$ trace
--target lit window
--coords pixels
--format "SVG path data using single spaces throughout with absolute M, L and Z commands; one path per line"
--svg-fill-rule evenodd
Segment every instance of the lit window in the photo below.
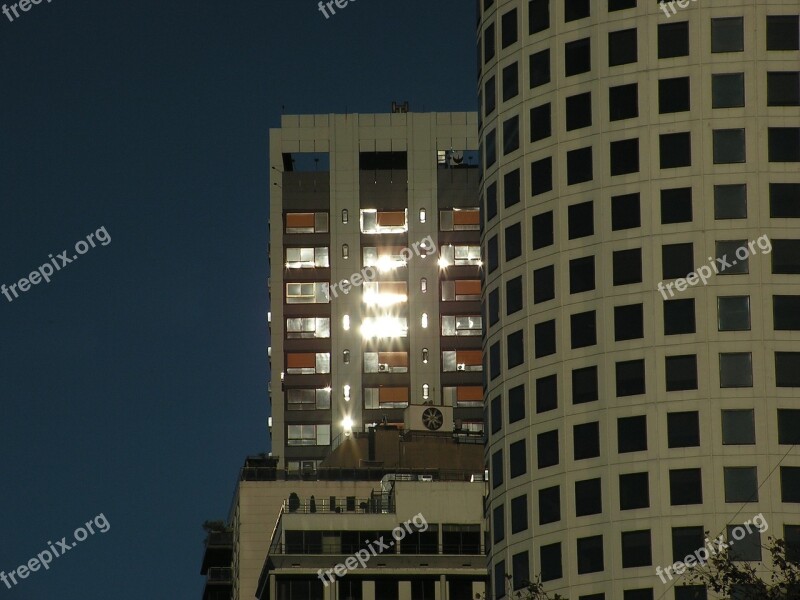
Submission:
M 330 319 L 326 317 L 294 317 L 286 319 L 286 339 L 316 338 L 330 338 Z
M 285 234 L 316 233 L 327 233 L 329 229 L 328 226 L 328 212 L 291 212 L 285 214 Z
M 287 428 L 287 444 L 291 446 L 326 446 L 330 444 L 330 424 L 312 424 L 310 425 L 289 425 Z
M 382 387 L 378 388 L 364 388 L 364 409 L 404 408 L 408 406 L 409 398 L 409 387 Z
M 348 259 L 349 257 L 349 245 L 347 244 L 343 244 L 342 247 L 342 258 L 344 259 Z
M 286 283 L 286 304 L 329 303 L 328 290 L 328 282 L 311 282 L 301 283 Z
M 427 279 L 425 278 L 421 278 L 420 283 L 420 288 L 422 293 L 426 293 L 427 291 Z
M 482 317 L 479 315 L 466 315 L 452 316 L 446 315 L 442 317 L 442 336 L 480 336 L 482 333 Z
M 351 386 L 348 384 L 344 384 L 343 387 L 343 396 L 345 400 L 346 401 L 350 402 L 350 398 Z
M 287 353 L 286 358 L 286 373 L 291 375 L 300 374 L 330 373 L 330 353 L 305 353 Z
M 404 351 L 387 351 L 383 352 L 364 352 L 364 373 L 404 373 L 408 372 L 408 353 Z
M 439 230 L 444 231 L 480 230 L 480 213 L 478 208 L 458 209 L 440 210 Z
M 365 282 L 363 286 L 364 290 L 362 296 L 362 302 L 368 306 L 382 307 L 381 308 L 392 306 L 407 302 L 407 283 L 403 281 L 391 282 Z
M 321 388 L 317 389 L 311 388 L 303 388 L 301 389 L 290 389 L 286 390 L 286 396 L 287 410 L 325 410 L 330 409 L 331 388 Z
M 422 328 L 427 328 L 428 326 L 428 317 L 427 313 L 422 313 L 421 320 L 421 324 Z
M 371 317 L 364 319 L 361 329 L 362 335 L 365 339 L 376 338 L 407 337 L 408 331 L 407 319 L 403 317 L 394 317 L 385 315 L 380 317 Z
M 344 315 L 342 318 L 342 324 L 343 328 L 345 331 L 349 331 L 350 327 L 350 319 L 349 315 Z
M 482 352 L 479 350 L 447 350 L 442 352 L 442 372 L 468 371 L 483 371 Z
M 343 224 L 347 224 L 349 220 L 349 214 L 347 209 L 342 209 L 341 218 L 342 218 L 342 222 Z
M 444 405 L 456 407 L 477 407 L 483 405 L 483 388 L 481 384 L 477 386 L 465 386 L 443 387 L 442 391 L 443 401 Z
M 286 269 L 301 268 L 329 267 L 329 252 L 327 247 L 318 247 L 314 248 L 311 247 L 307 248 L 286 248 Z
M 461 301 L 480 300 L 481 288 L 481 281 L 477 279 L 475 280 L 466 280 L 442 281 L 442 301 Z
M 451 265 L 475 265 L 479 266 L 482 264 L 479 245 L 448 245 L 442 247 L 440 251 L 440 257 L 439 262 L 440 266 L 444 268 Z
M 419 219 L 420 223 L 425 223 L 426 221 L 426 209 L 422 207 L 419 211 Z
M 423 384 L 422 388 L 423 398 L 424 400 L 428 400 L 429 396 L 429 384 Z
M 408 227 L 407 210 L 397 211 L 390 211 L 371 209 L 361 209 L 361 232 L 367 234 L 404 233 L 408 231 Z
M 405 267 L 407 264 L 407 259 L 410 255 L 411 251 L 400 246 L 388 246 L 384 247 L 363 247 L 363 262 L 365 267 L 375 267 L 381 272 L 387 272 L 400 267 Z
M 429 352 L 427 348 L 423 348 L 422 353 L 422 360 L 423 364 L 427 364 L 429 359 Z

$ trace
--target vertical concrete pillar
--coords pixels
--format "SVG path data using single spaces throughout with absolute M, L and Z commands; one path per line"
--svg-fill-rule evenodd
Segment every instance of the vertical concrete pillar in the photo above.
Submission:
M 399 593 L 398 600 L 412 600 L 411 591 L 411 581 L 399 581 Z

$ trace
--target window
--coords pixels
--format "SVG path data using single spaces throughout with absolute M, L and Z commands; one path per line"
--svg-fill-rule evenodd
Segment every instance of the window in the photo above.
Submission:
M 767 51 L 790 51 L 800 49 L 800 38 L 798 26 L 800 21 L 800 17 L 796 15 L 767 15 Z
M 664 335 L 671 335 L 690 334 L 696 332 L 695 303 L 695 299 L 680 299 L 676 300 L 668 300 L 663 302 L 664 312 Z
M 512 369 L 524 363 L 524 348 L 523 331 L 519 330 L 507 336 L 507 355 L 508 369 Z
M 652 565 L 651 531 L 648 529 L 635 531 L 621 532 L 622 564 L 623 568 L 634 568 Z
M 711 18 L 711 53 L 740 52 L 744 50 L 743 26 L 744 17 L 730 17 L 726 18 Z
M 642 261 L 640 248 L 616 251 L 612 253 L 613 273 L 613 285 L 618 286 L 639 283 L 642 281 Z
M 364 409 L 379 409 L 383 410 L 393 408 L 407 408 L 409 400 L 409 387 L 373 387 L 371 388 L 364 388 Z
M 727 534 L 728 540 L 736 540 L 736 546 L 729 549 L 729 558 L 734 561 L 761 561 L 762 557 L 761 536 L 761 532 L 757 529 L 745 528 L 745 525 L 727 525 Z M 736 597 L 735 593 L 732 597 Z
M 617 362 L 615 366 L 616 374 L 616 393 L 617 397 L 645 394 L 645 363 L 644 359 L 635 360 Z
M 287 269 L 310 268 L 322 268 L 330 266 L 329 259 L 329 251 L 328 247 L 307 247 L 303 248 L 285 248 L 286 261 L 285 266 Z
M 778 423 L 778 443 L 782 445 L 796 444 L 800 444 L 800 409 L 778 409 L 777 413 Z
M 500 314 L 500 307 L 499 288 L 495 288 L 489 292 L 488 299 L 488 318 L 490 326 L 492 326 L 499 322 Z M 443 322 L 443 327 L 445 326 Z
M 796 162 L 800 161 L 800 127 L 768 127 L 768 150 L 770 162 Z
M 561 543 L 554 543 L 552 544 L 542 545 L 540 548 L 541 582 L 562 578 L 562 572 Z M 498 594 L 497 598 L 503 597 Z
M 500 342 L 497 342 L 491 345 L 489 353 L 490 377 L 493 380 L 500 376 L 501 372 Z
M 638 83 L 632 83 L 624 85 L 609 87 L 609 117 L 610 121 L 624 120 L 638 117 Z
M 394 306 L 398 304 L 403 304 L 407 302 L 408 286 L 405 281 L 384 281 L 378 282 L 366 281 L 363 286 L 362 302 L 368 306 L 373 307 L 385 307 Z
M 555 298 L 555 273 L 554 266 L 550 265 L 533 271 L 533 301 L 535 305 Z
M 506 228 L 504 237 L 505 247 L 505 261 L 507 262 L 519 257 L 522 252 L 521 223 L 516 223 Z
M 758 488 L 757 467 L 724 467 L 725 503 L 758 502 Z
M 750 331 L 750 300 L 749 296 L 724 296 L 718 298 L 718 331 Z
M 712 74 L 712 108 L 716 109 L 725 108 L 733 108 L 745 106 L 744 73 Z
M 492 467 L 491 476 L 492 488 L 494 489 L 503 484 L 504 477 L 503 476 L 503 452 L 502 449 L 493 453 L 492 458 Z
M 314 233 L 326 233 L 330 230 L 328 224 L 329 218 L 327 212 L 288 212 L 284 214 L 285 222 L 285 226 L 284 233 L 289 234 Z
M 575 294 L 595 289 L 595 270 L 594 256 L 569 260 L 570 293 Z
M 574 150 L 567 152 L 567 181 L 568 185 L 573 185 L 592 180 L 593 176 L 592 153 L 592 147 L 587 147 Z
M 318 338 L 330 338 L 330 318 L 324 317 L 290 317 L 286 319 L 286 332 L 285 334 L 287 339 Z
M 541 413 L 556 409 L 557 407 L 557 376 L 554 374 L 536 379 L 536 412 Z
M 572 386 L 572 403 L 575 405 L 599 400 L 598 379 L 597 366 L 590 366 L 572 370 L 571 374 Z
M 686 412 L 671 412 L 667 414 L 667 426 L 668 448 L 700 447 L 700 441 L 699 414 L 697 411 L 688 411 Z
M 456 209 L 441 210 L 439 213 L 439 229 L 442 231 L 464 231 L 471 230 L 478 231 L 480 228 L 480 208 L 454 208 Z M 487 188 L 487 212 L 489 209 L 490 195 L 494 196 L 494 215 L 497 211 L 496 204 L 496 196 L 497 188 L 496 183 L 492 183 Z
M 326 410 L 330 409 L 331 392 L 330 388 L 320 388 L 316 389 L 312 388 L 292 388 L 286 390 L 286 410 Z
M 530 113 L 530 141 L 535 142 L 550 137 L 552 133 L 551 124 L 551 104 L 547 103 L 537 107 L 531 108 Z
M 479 315 L 442 315 L 441 319 L 442 327 L 442 336 L 482 336 L 482 317 Z
M 634 304 L 614 307 L 614 321 L 615 341 L 622 341 L 641 338 L 644 336 L 643 327 L 643 304 Z
M 623 593 L 623 600 L 653 600 L 653 588 L 640 588 L 638 589 L 625 590 Z
M 330 445 L 330 424 L 308 424 L 304 425 L 287 425 L 287 445 L 292 446 L 326 446 Z
M 531 184 L 532 196 L 540 195 L 552 190 L 552 158 L 548 157 L 531 163 Z
M 482 360 L 482 354 L 480 350 L 446 350 L 442 352 L 442 368 L 443 372 L 469 371 L 483 371 Z
M 596 315 L 595 311 L 586 311 L 586 312 L 574 314 L 570 316 L 571 328 L 571 348 L 575 349 L 594 345 L 597 343 L 596 330 Z
M 493 541 L 495 544 L 501 542 L 505 537 L 505 525 L 504 504 L 501 504 L 493 509 L 493 521 L 492 525 Z
M 754 412 L 752 409 L 734 409 L 732 410 L 722 410 L 722 433 L 723 445 L 750 445 L 755 444 L 755 435 Z
M 528 529 L 528 519 L 527 496 L 528 495 L 524 494 L 523 495 L 513 498 L 510 503 L 511 511 L 511 533 L 514 534 Z
M 553 211 L 540 214 L 532 217 L 532 245 L 534 251 L 554 244 L 553 221 Z
M 633 28 L 608 33 L 609 50 L 608 55 L 609 67 L 637 62 L 637 28 Z
M 504 203 L 506 209 L 520 202 L 521 198 L 520 183 L 520 169 L 514 169 L 504 175 L 503 179 L 504 197 Z M 474 229 L 479 229 L 479 219 L 476 219 L 476 225 Z
M 719 353 L 720 388 L 753 387 L 752 356 L 750 352 L 744 353 Z
M 503 15 L 501 20 L 502 40 L 502 47 L 503 49 L 515 43 L 518 39 L 517 9 L 513 9 Z
M 674 587 L 675 596 L 675 600 L 707 600 L 707 591 L 705 585 L 679 585 Z
M 672 224 L 692 221 L 692 187 L 683 187 L 685 188 L 662 189 L 660 194 L 661 220 L 662 224 Z
M 584 480 L 575 482 L 575 497 L 576 517 L 578 517 L 602 513 L 602 502 L 601 479 L 596 477 L 595 479 Z
M 542 525 L 553 522 L 557 522 L 561 519 L 560 496 L 560 486 L 551 487 L 539 490 L 538 494 L 539 502 L 539 524 Z
M 490 23 L 484 31 L 483 41 L 484 47 L 484 64 L 488 63 L 495 57 L 495 27 L 494 23 Z
M 612 176 L 622 175 L 639 172 L 639 138 L 616 141 L 610 142 L 610 172 Z
M 782 466 L 780 470 L 781 486 L 781 501 L 785 502 L 800 503 L 800 467 L 784 467 Z
M 770 183 L 769 191 L 770 199 L 770 218 L 800 218 L 800 183 Z
M 488 266 L 488 270 L 490 273 L 496 270 L 499 265 L 499 247 L 498 236 L 494 234 L 488 241 L 487 246 Z
M 565 102 L 566 108 L 566 130 L 569 131 L 591 126 L 592 124 L 592 112 L 591 91 L 576 95 L 567 97 Z M 549 104 L 548 107 L 548 119 L 549 117 Z
M 586 38 L 570 42 L 565 44 L 565 76 L 568 77 L 587 72 L 591 70 L 591 61 L 590 38 Z
M 718 275 L 748 274 L 749 270 L 749 260 L 747 256 L 747 240 L 728 240 L 724 241 L 717 241 L 715 245 L 717 262 L 720 266 Z M 745 251 L 745 258 L 740 258 L 739 252 L 743 247 Z M 730 263 L 730 267 L 725 265 L 726 262 Z
M 481 249 L 479 245 L 442 245 L 439 250 L 441 259 L 444 261 L 444 266 L 454 265 L 459 266 L 466 266 L 470 265 L 477 266 L 481 266 Z
M 660 168 L 664 169 L 669 168 L 677 168 L 691 166 L 691 136 L 689 132 L 665 134 L 659 135 L 660 160 Z
M 608 11 L 612 12 L 631 8 L 635 8 L 637 4 L 636 0 L 608 0 Z M 596 600 L 588 598 L 585 600 Z
M 473 386 L 469 385 L 464 385 L 460 386 L 443 386 L 442 391 L 444 406 L 465 407 L 483 407 L 483 389 L 482 385 Z
M 800 525 L 796 525 L 784 524 L 784 534 L 783 538 L 786 543 L 786 557 L 787 559 L 796 563 L 800 562 Z
M 535 335 L 535 358 L 539 358 L 556 353 L 556 333 L 555 320 L 550 320 L 535 325 L 534 331 Z
M 780 72 L 767 72 L 767 86 L 768 106 L 796 106 L 800 105 L 800 71 L 784 71 Z
M 569 22 L 589 17 L 590 15 L 590 4 L 589 0 L 565 0 L 565 22 Z
M 512 574 L 513 578 L 512 583 L 513 590 L 518 590 L 528 585 L 530 580 L 529 552 L 526 551 L 512 555 Z
M 506 281 L 506 314 L 510 315 L 517 312 L 522 309 L 523 301 L 523 290 L 522 275 Z M 474 335 L 481 335 L 478 333 Z
M 502 96 L 504 102 L 510 100 L 519 94 L 518 73 L 518 63 L 515 62 L 503 68 L 502 75 L 503 89 Z M 509 152 L 503 152 L 507 154 Z
M 493 76 L 487 80 L 484 86 L 485 110 L 485 114 L 487 117 L 496 109 L 496 78 Z
M 714 185 L 714 207 L 716 220 L 733 219 L 743 219 L 747 218 L 747 188 L 746 184 Z
M 603 539 L 602 535 L 577 539 L 577 553 L 578 573 L 583 574 L 602 571 L 604 570 L 603 543 Z
M 530 86 L 532 89 L 546 84 L 550 82 L 550 51 L 548 49 L 530 55 L 529 60 L 529 70 Z
M 599 422 L 591 422 L 573 426 L 574 454 L 574 460 L 581 460 L 593 458 L 600 456 L 600 445 Z
M 526 447 L 525 440 L 523 439 L 509 445 L 509 451 L 510 479 L 525 474 L 527 470 L 526 451 Z
M 702 504 L 702 488 L 701 469 L 696 468 L 692 469 L 678 469 L 669 471 L 670 492 L 670 503 L 674 506 L 679 505 Z
M 389 210 L 361 209 L 360 217 L 361 219 L 361 233 L 369 234 L 404 233 L 408 231 L 408 225 L 407 210 Z
M 506 593 L 506 574 L 505 561 L 502 560 L 495 564 L 492 580 L 493 580 L 494 596 L 496 598 L 503 598 Z M 384 596 L 376 596 L 382 598 Z
M 510 389 L 508 393 L 508 413 L 509 423 L 517 422 L 525 418 L 525 406 L 526 402 L 525 393 L 525 386 L 522 384 Z
M 550 15 L 549 8 L 550 0 L 530 0 L 528 4 L 529 14 L 528 12 L 529 19 L 528 34 L 532 35 L 541 31 L 548 29 L 550 25 Z
M 492 129 L 486 134 L 485 143 L 485 167 L 488 168 L 496 162 L 497 157 L 496 130 Z
M 677 77 L 679 78 L 660 79 L 658 87 L 659 95 L 659 113 L 663 114 L 681 112 L 690 110 L 690 77 Z
M 638 192 L 617 196 L 611 197 L 611 209 L 612 231 L 617 231 L 627 229 L 640 227 L 641 223 L 640 208 L 640 194 Z
M 575 239 L 590 236 L 594 234 L 593 212 L 593 203 L 590 201 L 572 205 L 568 207 L 568 231 L 569 239 Z
M 745 130 L 741 128 L 739 129 L 725 129 L 713 131 L 713 146 L 714 164 L 720 164 L 741 163 L 746 162 Z
M 649 497 L 649 476 L 647 472 L 640 473 L 620 474 L 619 478 L 620 496 L 620 510 L 633 510 L 643 508 L 647 508 L 650 506 Z
M 647 436 L 646 415 L 617 418 L 617 430 L 618 454 L 641 451 L 646 451 L 648 447 Z
M 290 353 L 286 353 L 286 373 L 292 375 L 297 375 L 321 373 L 330 373 L 330 353 L 316 353 L 312 352 L 300 353 Z
M 695 551 L 704 546 L 705 542 L 705 534 L 702 526 L 685 526 L 681 527 L 673 527 L 671 531 L 672 545 L 672 558 L 674 562 L 682 561 L 688 556 L 693 555 Z
M 775 359 L 776 381 L 776 387 L 800 387 L 800 352 L 775 352 Z
M 685 277 L 686 275 L 694 270 L 693 247 L 693 243 L 682 243 L 680 244 L 671 244 L 662 246 L 662 275 L 663 279 L 673 279 Z
M 664 59 L 689 55 L 689 24 L 687 20 L 683 22 L 662 24 L 658 25 L 658 59 Z
M 541 469 L 551 466 L 557 465 L 559 461 L 558 432 L 557 430 L 542 433 L 537 435 L 537 467 Z
M 669 356 L 665 357 L 666 374 L 666 391 L 680 391 L 697 389 L 697 359 L 696 355 L 680 355 L 678 356 Z

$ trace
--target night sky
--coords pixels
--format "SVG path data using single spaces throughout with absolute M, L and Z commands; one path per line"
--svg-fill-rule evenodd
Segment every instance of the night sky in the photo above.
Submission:
M 414 112 L 476 110 L 473 0 L 357 0 L 326 21 L 313 0 L 213 2 L 206 0 L 44 0 L 11 21 L 0 13 L 0 284 L 11 286 L 54 258 L 61 269 L 12 300 L 0 295 L 0 569 L 9 573 L 96 516 L 104 513 L 111 530 L 94 535 L 11 589 L 0 583 L 0 598 L 173 599 L 201 599 L 202 521 L 227 517 L 239 467 L 246 455 L 268 451 L 267 223 L 269 195 L 268 128 L 279 126 L 282 106 L 287 114 L 389 111 L 392 101 L 409 101 Z M 76 256 L 75 244 L 91 234 L 96 247 L 79 246 L 85 254 L 63 266 L 57 255 Z

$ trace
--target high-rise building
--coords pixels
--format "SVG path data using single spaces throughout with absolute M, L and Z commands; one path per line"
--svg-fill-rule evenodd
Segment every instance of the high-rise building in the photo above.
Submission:
M 680 600 L 706 597 L 703 589 L 690 587 L 671 565 L 705 546 L 705 530 L 714 538 L 762 514 L 770 530 L 754 528 L 731 549 L 741 561 L 764 558 L 767 534 L 797 543 L 800 536 L 800 384 L 800 62 L 797 2 L 775 0 L 658 2 L 654 0 L 478 0 L 477 33 L 483 220 L 487 432 L 486 461 L 490 465 L 491 591 L 495 599 L 506 597 L 504 575 L 511 575 L 513 588 L 539 574 L 546 588 L 575 600 Z

